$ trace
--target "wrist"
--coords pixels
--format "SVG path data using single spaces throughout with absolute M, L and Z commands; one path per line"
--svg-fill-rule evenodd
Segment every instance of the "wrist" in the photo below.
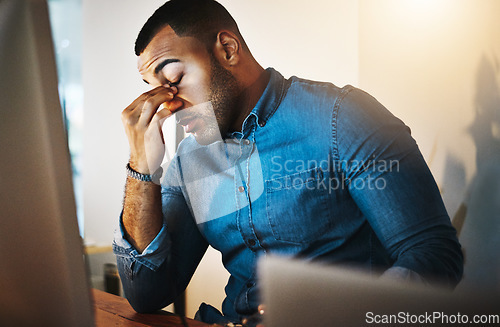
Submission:
M 142 163 L 140 160 L 138 160 L 131 156 L 127 165 L 128 166 L 135 171 L 141 174 L 151 174 L 151 172 L 147 163 L 147 162 Z
M 131 164 L 129 162 L 126 166 L 127 176 L 139 181 L 146 182 L 152 182 L 156 184 L 160 184 L 160 180 L 163 171 L 161 167 L 154 173 L 152 174 L 148 174 L 142 173 L 133 168 Z

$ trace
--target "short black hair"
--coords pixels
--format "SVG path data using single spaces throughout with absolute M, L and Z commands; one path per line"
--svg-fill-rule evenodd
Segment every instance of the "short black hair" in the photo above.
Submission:
M 204 43 L 207 48 L 210 48 L 216 40 L 217 34 L 220 30 L 225 29 L 229 30 L 237 35 L 241 40 L 245 48 L 246 46 L 235 21 L 228 11 L 220 4 L 213 0 L 171 0 L 159 7 L 147 21 L 142 28 L 135 42 L 135 53 L 138 57 L 144 50 L 158 32 L 164 27 L 169 25 L 178 36 L 192 36 Z

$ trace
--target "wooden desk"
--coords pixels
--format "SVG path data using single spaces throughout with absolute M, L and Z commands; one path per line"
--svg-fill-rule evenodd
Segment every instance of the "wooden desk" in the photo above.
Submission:
M 214 327 L 218 325 L 210 325 L 187 318 L 181 317 L 172 313 L 167 312 L 163 312 L 152 314 L 140 314 L 135 312 L 129 304 L 127 300 L 121 297 L 104 292 L 93 288 L 92 293 L 94 301 L 94 310 L 96 327 L 122 326 L 127 327 L 145 327 L 149 326 L 166 327 Z

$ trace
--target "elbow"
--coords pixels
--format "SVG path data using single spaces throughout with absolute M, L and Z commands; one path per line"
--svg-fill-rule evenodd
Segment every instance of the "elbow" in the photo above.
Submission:
M 174 290 L 170 284 L 158 278 L 154 278 L 156 274 L 148 269 L 143 269 L 142 274 L 137 274 L 130 278 L 128 278 L 127 274 L 120 274 L 123 287 L 124 295 L 133 309 L 138 313 L 150 313 L 158 311 L 171 304 L 175 299 Z
M 455 288 L 459 284 L 463 277 L 464 265 L 464 257 L 463 250 L 458 242 L 457 242 L 453 251 L 450 251 L 448 256 L 452 257 L 447 261 L 449 266 L 448 272 L 449 270 L 448 278 L 450 287 Z
M 443 246 L 439 248 L 434 255 L 434 265 L 430 270 L 432 275 L 436 276 L 436 281 L 449 289 L 454 289 L 460 282 L 463 276 L 464 258 L 460 244 L 458 242 L 453 244 L 448 244 L 448 246 Z
M 406 244 L 406 249 L 399 248 L 400 252 L 396 261 L 396 265 L 404 267 L 413 271 L 420 275 L 430 284 L 447 288 L 454 289 L 462 279 L 464 264 L 464 257 L 461 246 L 457 239 L 452 236 L 448 237 L 436 236 L 432 235 L 410 245 Z
M 153 313 L 162 309 L 172 303 L 158 304 L 152 303 L 149 301 L 142 301 L 134 299 L 128 299 L 129 303 L 135 312 L 140 313 Z
M 440 285 L 449 289 L 455 289 L 462 279 L 463 275 L 464 258 L 460 244 L 458 242 L 446 241 L 440 241 L 439 245 L 436 244 L 432 249 L 426 248 L 427 256 L 428 260 L 423 260 L 426 267 L 424 275 L 433 284 Z
M 459 284 L 462 279 L 464 270 L 464 255 L 460 242 L 454 237 L 449 237 L 451 238 L 439 239 L 431 243 L 433 246 L 432 250 L 429 249 L 433 256 L 432 262 L 434 263 L 432 271 L 444 284 L 447 288 L 454 289 Z
M 134 311 L 138 313 L 153 313 L 160 310 L 173 303 L 174 299 L 169 297 L 158 295 L 160 296 L 155 296 L 152 294 L 143 293 L 145 294 L 138 294 L 134 292 L 134 294 L 124 294 Z
M 149 303 L 142 301 L 136 301 L 135 299 L 127 298 L 129 303 L 135 312 L 140 313 L 152 313 L 158 310 L 157 306 L 154 306 Z
M 136 261 L 129 259 L 127 260 L 118 260 L 118 267 L 125 297 L 133 309 L 138 313 L 150 313 L 158 311 L 171 304 L 176 299 L 175 284 L 171 283 L 172 278 L 160 271 L 154 271 L 137 263 Z

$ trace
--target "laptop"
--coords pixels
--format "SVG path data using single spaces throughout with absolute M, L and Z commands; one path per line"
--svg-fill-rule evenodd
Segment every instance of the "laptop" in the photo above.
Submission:
M 266 307 L 263 324 L 267 327 L 319 326 L 359 327 L 366 326 L 462 326 L 483 325 L 500 326 L 500 309 L 498 305 L 500 298 L 497 294 L 476 294 L 472 291 L 455 292 L 373 277 L 360 271 L 277 257 L 265 257 L 259 264 L 259 277 L 261 281 L 263 302 Z M 479 320 L 480 324 L 473 322 Z
M 46 2 L 42 0 L 0 0 L 0 210 L 0 326 L 94 326 L 89 283 L 85 267 L 82 242 L 78 230 L 69 153 L 61 108 L 59 103 L 57 78 L 53 46 Z

